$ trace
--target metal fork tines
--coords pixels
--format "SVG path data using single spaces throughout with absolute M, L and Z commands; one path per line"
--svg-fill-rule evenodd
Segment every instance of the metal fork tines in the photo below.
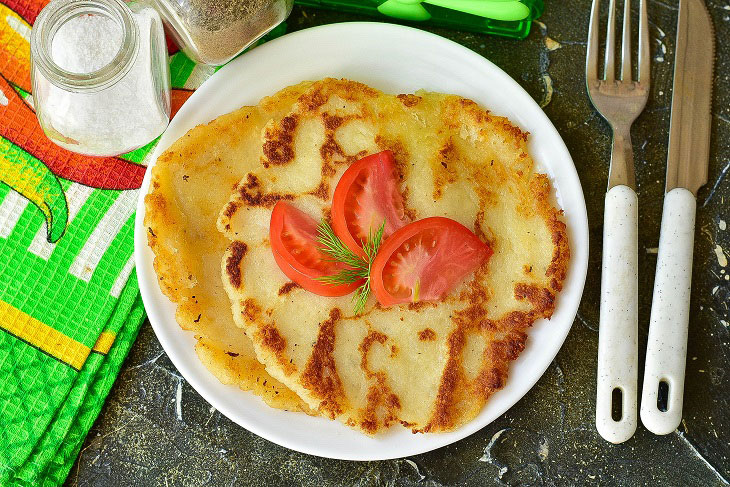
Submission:
M 615 47 L 616 0 L 610 0 L 610 5 L 606 41 L 604 75 L 599 78 L 599 0 L 593 1 L 587 53 L 586 77 L 588 93 L 595 107 L 611 126 L 613 131 L 613 144 L 605 204 L 597 382 L 596 425 L 600 434 L 609 441 L 619 443 L 628 440 L 636 430 L 637 418 L 638 348 L 637 343 L 638 313 L 638 200 L 636 194 L 630 127 L 645 106 L 649 94 L 650 60 L 648 32 L 647 0 L 641 0 L 640 9 L 638 63 L 638 81 L 632 81 L 631 16 L 630 0 L 624 0 L 624 14 L 620 77 L 616 77 Z
M 610 0 L 609 15 L 606 40 L 604 76 L 599 78 L 599 22 L 600 0 L 594 0 L 591 15 L 587 53 L 586 76 L 588 92 L 594 106 L 612 127 L 614 134 L 614 141 L 609 174 L 609 188 L 620 184 L 635 187 L 632 148 L 631 147 L 630 128 L 634 120 L 643 110 L 648 99 L 650 80 L 650 62 L 649 31 L 646 0 L 641 0 L 640 11 L 638 62 L 638 81 L 632 81 L 631 27 L 631 0 L 625 0 L 622 38 L 620 78 L 616 78 L 615 48 L 616 0 Z

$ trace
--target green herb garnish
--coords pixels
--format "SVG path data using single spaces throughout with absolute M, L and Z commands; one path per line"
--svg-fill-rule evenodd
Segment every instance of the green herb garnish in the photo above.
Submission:
M 321 250 L 335 261 L 345 264 L 348 268 L 344 269 L 333 275 L 316 278 L 318 281 L 333 285 L 350 284 L 365 278 L 365 283 L 358 287 L 352 299 L 354 303 L 354 313 L 358 314 L 363 311 L 371 293 L 370 282 L 370 275 L 371 267 L 383 239 L 385 227 L 385 220 L 374 235 L 370 229 L 367 241 L 363 243 L 363 250 L 367 258 L 365 259 L 351 251 L 336 234 L 328 222 L 323 219 L 317 227 L 318 235 L 317 239 L 321 246 Z

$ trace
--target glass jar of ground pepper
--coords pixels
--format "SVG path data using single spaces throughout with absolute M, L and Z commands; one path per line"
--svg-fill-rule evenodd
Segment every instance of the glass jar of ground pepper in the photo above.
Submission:
M 293 0 L 152 0 L 162 17 L 168 30 L 178 44 L 189 57 L 198 62 L 213 65 L 223 65 L 287 18 L 293 6 Z

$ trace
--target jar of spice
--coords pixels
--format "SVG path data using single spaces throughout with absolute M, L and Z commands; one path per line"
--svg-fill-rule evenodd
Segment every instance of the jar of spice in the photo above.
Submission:
M 223 65 L 237 55 L 288 17 L 293 5 L 293 0 L 153 0 L 172 36 L 185 53 L 195 61 L 213 65 Z
M 168 125 L 170 112 L 170 80 L 163 24 L 158 13 L 150 6 L 135 2 L 125 3 L 121 0 L 54 0 L 45 7 L 36 19 L 31 35 L 31 66 L 34 107 L 41 126 L 48 137 L 57 144 L 72 151 L 95 156 L 119 155 L 145 145 L 160 135 Z

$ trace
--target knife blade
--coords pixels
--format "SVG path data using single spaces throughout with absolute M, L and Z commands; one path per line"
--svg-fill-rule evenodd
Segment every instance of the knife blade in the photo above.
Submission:
M 648 430 L 656 434 L 669 434 L 679 426 L 682 417 L 693 258 L 697 190 L 707 182 L 709 159 L 711 110 L 714 56 L 714 31 L 710 17 L 703 0 L 680 0 L 678 21 L 674 81 L 666 185 L 649 330 L 640 414 L 642 422 Z
M 709 159 L 711 104 L 715 45 L 714 28 L 710 17 L 703 0 L 680 0 L 679 10 L 669 140 L 665 193 L 677 187 L 686 188 L 696 196 L 698 189 L 707 183 Z

